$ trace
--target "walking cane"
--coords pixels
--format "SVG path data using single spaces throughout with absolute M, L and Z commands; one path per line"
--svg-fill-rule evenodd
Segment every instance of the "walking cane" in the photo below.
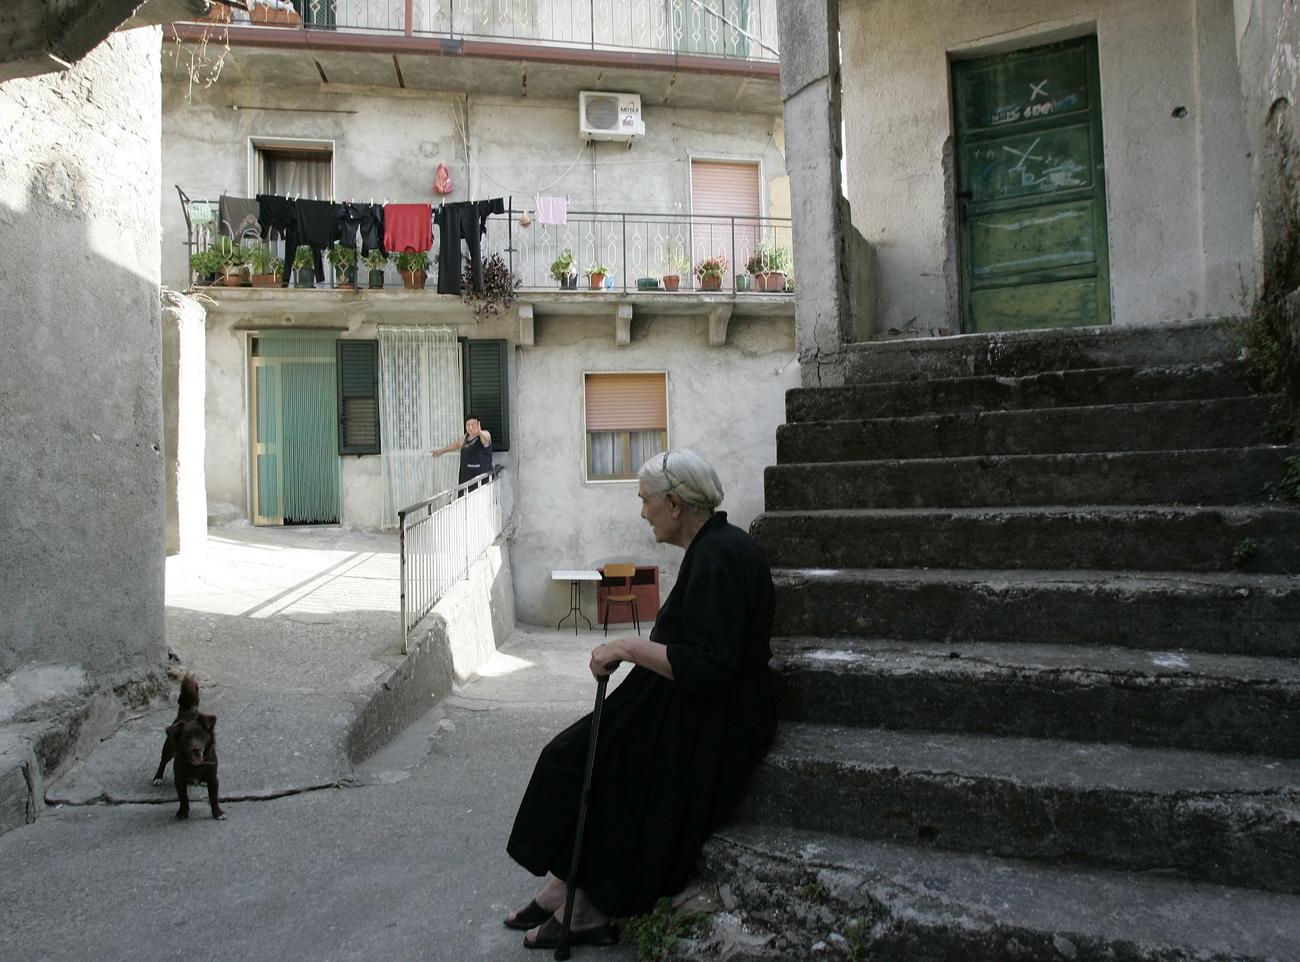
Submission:
M 591 728 L 571 863 L 566 883 L 566 900 L 561 932 L 556 943 L 554 959 L 562 962 L 570 958 L 570 928 L 576 890 L 576 881 L 593 770 L 601 714 L 607 686 L 608 676 L 598 678 L 598 687 L 593 711 Z M 611 671 L 619 665 L 618 661 L 607 664 L 606 669 Z

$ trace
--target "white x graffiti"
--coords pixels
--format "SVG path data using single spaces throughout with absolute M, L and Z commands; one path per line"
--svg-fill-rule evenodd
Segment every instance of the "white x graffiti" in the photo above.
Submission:
M 1048 84 L 1050 77 L 1037 84 L 1030 82 L 1031 90 L 1031 103 L 1040 95 L 1050 100 L 1050 98 L 1044 87 Z
M 1026 171 L 1026 161 L 1030 160 L 1041 161 L 1042 157 L 1032 155 L 1032 150 L 1035 149 L 1041 138 L 1036 138 L 1034 142 L 1023 152 L 1018 151 L 1007 145 L 1004 145 L 1003 149 L 1020 158 L 1019 163 L 1011 168 L 1012 171 Z

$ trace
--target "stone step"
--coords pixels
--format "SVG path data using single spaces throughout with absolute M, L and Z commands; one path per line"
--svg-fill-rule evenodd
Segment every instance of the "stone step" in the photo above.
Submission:
M 1300 897 L 1079 866 L 1056 866 L 763 825 L 733 824 L 714 834 L 702 853 L 705 876 L 722 884 L 749 932 L 762 947 L 739 947 L 725 957 L 734 962 L 837 958 L 851 947 L 858 960 L 946 960 L 972 962 L 1258 962 L 1300 959 Z
M 1253 545 L 1253 555 L 1241 566 L 1255 573 L 1280 574 L 1300 571 L 1300 508 L 1266 504 L 1257 506 L 1163 507 L 1096 506 L 1086 507 L 916 509 L 765 512 L 752 522 L 751 531 L 772 565 L 795 568 L 840 569 L 862 568 L 1089 569 L 1147 571 L 1230 572 L 1236 570 L 1245 545 Z
M 784 464 L 766 467 L 764 475 L 765 504 L 767 511 L 801 509 L 904 508 L 1056 505 L 1229 504 L 1265 501 L 1267 485 L 1279 482 L 1286 471 L 1286 459 L 1300 453 L 1300 447 L 1259 446 L 1247 448 L 1137 452 L 992 456 L 870 461 L 843 461 L 820 464 Z
M 925 378 L 989 375 L 1015 376 L 1042 371 L 1106 368 L 1126 365 L 1173 366 L 1233 360 L 1240 349 L 1233 319 L 1204 318 L 1178 322 L 1139 326 L 1104 326 L 974 334 L 940 338 L 903 338 L 846 345 L 844 349 L 846 382 L 854 383 Z
M 1285 892 L 1300 892 L 1300 760 L 983 735 L 920 733 L 789 722 L 782 724 L 771 749 L 754 774 L 736 814 L 737 820 L 884 841 L 922 843 L 949 850 L 1058 863 L 1078 863 Z
M 998 411 L 859 420 L 815 421 L 782 425 L 777 428 L 777 461 L 783 464 L 1011 455 L 1230 448 L 1271 444 L 1272 439 L 1265 429 L 1278 398 L 1265 396 L 1024 410 Z
M 775 636 L 896 638 L 907 641 L 1040 643 L 1166 651 L 1177 649 L 1271 657 L 1300 657 L 1300 577 L 1172 572 L 1062 571 L 975 571 L 944 569 L 808 570 L 774 569 L 777 596 Z
M 847 420 L 1003 410 L 1025 410 L 1098 404 L 1102 405 L 1195 400 L 1248 396 L 1253 393 L 1240 365 L 1228 363 L 1165 369 L 1125 367 L 1077 371 L 1052 371 L 1009 377 L 990 375 L 929 380 L 891 381 L 836 387 L 789 389 L 786 396 L 787 422 Z
M 1152 652 L 1078 646 L 978 642 L 926 643 L 848 638 L 774 638 L 774 684 L 780 716 L 786 720 L 916 731 L 954 732 L 1121 743 L 1142 746 L 1300 758 L 1300 663 L 1293 659 L 1256 658 L 1175 651 Z

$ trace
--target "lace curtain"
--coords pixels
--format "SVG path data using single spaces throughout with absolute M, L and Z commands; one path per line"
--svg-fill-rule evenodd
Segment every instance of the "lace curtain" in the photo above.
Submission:
M 460 347 L 453 327 L 378 327 L 380 411 L 383 452 L 381 456 L 383 492 L 383 520 L 386 527 L 398 525 L 397 511 L 455 486 L 459 473 L 459 460 L 455 453 L 433 457 L 428 452 L 463 436 L 463 407 Z

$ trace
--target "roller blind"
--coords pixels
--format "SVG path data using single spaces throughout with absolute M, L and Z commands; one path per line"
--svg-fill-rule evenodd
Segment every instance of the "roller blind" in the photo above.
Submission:
M 587 374 L 585 380 L 586 427 L 587 432 L 667 430 L 666 375 L 662 373 L 649 374 Z
M 465 414 L 475 413 L 479 415 L 482 426 L 491 433 L 494 452 L 506 452 L 510 448 L 507 363 L 508 345 L 504 339 L 469 339 L 461 338 L 464 405 Z
M 760 213 L 759 169 L 758 164 L 702 161 L 692 161 L 692 212 L 699 215 L 757 218 Z

